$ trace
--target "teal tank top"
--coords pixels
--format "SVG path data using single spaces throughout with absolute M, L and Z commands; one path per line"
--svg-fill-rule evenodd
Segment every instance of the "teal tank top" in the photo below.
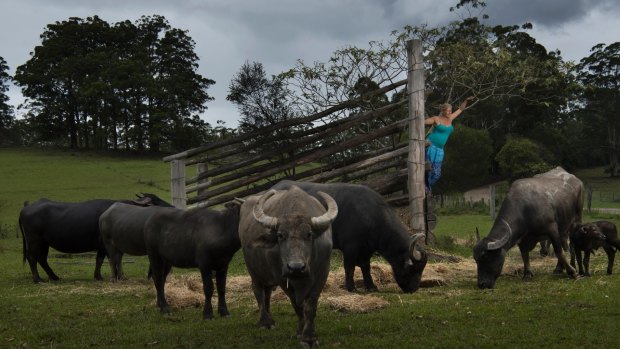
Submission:
M 433 145 L 439 148 L 443 149 L 449 137 L 454 129 L 453 125 L 447 126 L 442 124 L 434 125 L 433 131 L 428 135 L 427 140 Z

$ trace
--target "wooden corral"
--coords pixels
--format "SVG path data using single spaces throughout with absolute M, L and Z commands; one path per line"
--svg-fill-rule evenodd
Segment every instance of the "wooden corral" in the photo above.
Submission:
M 291 119 L 258 129 L 254 132 L 242 134 L 166 157 L 164 161 L 171 162 L 172 194 L 174 206 L 184 208 L 188 205 L 212 206 L 221 204 L 237 197 L 244 197 L 268 189 L 280 180 L 285 179 L 319 182 L 339 181 L 363 183 L 394 200 L 403 200 L 420 208 L 424 195 L 423 169 L 424 165 L 423 117 L 424 103 L 424 85 L 421 58 L 421 42 L 409 45 L 411 66 L 408 78 L 383 86 L 376 90 L 308 116 Z M 401 100 L 369 110 L 366 105 L 373 97 L 384 95 L 405 86 L 410 86 Z M 420 50 L 419 57 L 413 57 L 414 46 Z M 414 132 L 404 132 L 416 124 Z M 370 122 L 381 127 L 367 127 Z M 407 178 L 415 184 L 407 186 Z M 412 215 L 419 219 L 421 212 Z M 414 189 L 417 195 L 408 195 Z M 411 103 L 412 93 L 416 101 Z M 290 132 L 279 132 L 285 128 Z

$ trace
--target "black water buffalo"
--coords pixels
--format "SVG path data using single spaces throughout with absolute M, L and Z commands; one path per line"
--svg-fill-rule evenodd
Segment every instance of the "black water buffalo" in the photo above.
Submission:
M 144 228 L 146 221 L 162 207 L 173 207 L 173 206 L 155 196 L 148 194 L 143 194 L 142 203 L 154 206 L 139 206 L 118 202 L 110 206 L 99 218 L 99 227 L 101 236 L 107 252 L 112 274 L 113 280 L 119 280 L 124 278 L 122 267 L 122 258 L 124 253 L 136 256 L 142 256 L 147 255 L 146 246 L 144 240 Z
M 246 265 L 252 280 L 252 286 L 260 311 L 259 326 L 270 329 L 275 323 L 270 312 L 270 299 L 272 291 L 279 285 L 289 298 L 298 318 L 297 334 L 302 342 L 312 346 L 317 343 L 314 327 L 314 320 L 317 308 L 317 301 L 328 277 L 332 245 L 330 224 L 338 214 L 337 203 L 326 193 L 318 193 L 327 203 L 327 211 L 320 202 L 297 187 L 293 186 L 288 190 L 277 191 L 272 189 L 261 196 L 252 196 L 242 205 L 239 232 Z
M 556 272 L 562 272 L 563 267 L 572 278 L 578 277 L 575 269 L 570 266 L 563 252 L 563 248 L 567 249 L 568 234 L 581 220 L 583 201 L 583 184 L 579 179 L 558 166 L 551 171 L 528 178 L 515 181 L 511 186 L 488 236 L 478 241 L 473 250 L 474 258 L 477 264 L 478 288 L 493 288 L 501 272 L 507 251 L 517 243 L 524 263 L 524 278 L 532 277 L 529 260 L 529 253 L 539 241 L 548 238 L 551 242 L 558 260 Z
M 364 284 L 367 289 L 373 291 L 377 290 L 370 272 L 370 260 L 372 255 L 377 252 L 386 259 L 392 268 L 395 279 L 400 288 L 405 292 L 415 292 L 419 287 L 422 274 L 427 262 L 427 253 L 419 242 L 423 240 L 423 234 L 411 235 L 396 214 L 380 195 L 368 187 L 360 185 L 341 183 L 322 184 L 305 182 L 295 182 L 286 180 L 278 183 L 271 189 L 286 189 L 295 185 L 312 195 L 320 199 L 317 193 L 321 191 L 327 193 L 336 201 L 340 213 L 332 225 L 333 248 L 341 250 L 343 254 L 345 274 L 345 286 L 348 291 L 353 291 L 355 286 L 353 277 L 356 265 L 360 267 L 363 275 Z
M 50 247 L 64 253 L 80 253 L 92 251 L 97 251 L 94 277 L 98 280 L 102 280 L 100 269 L 106 254 L 105 247 L 100 237 L 99 226 L 99 216 L 118 200 L 99 199 L 76 203 L 57 202 L 46 199 L 42 199 L 24 207 L 20 212 L 19 223 L 23 239 L 23 259 L 28 261 L 35 284 L 42 281 L 37 269 L 38 262 L 52 280 L 60 280 L 46 261 Z M 140 199 L 136 201 L 126 200 L 119 201 L 124 203 L 146 204 Z
M 618 236 L 616 225 L 608 221 L 597 221 L 592 223 L 580 224 L 570 234 L 571 266 L 575 267 L 575 256 L 577 261 L 580 275 L 590 276 L 589 269 L 590 254 L 602 246 L 608 257 L 608 261 L 607 274 L 612 274 L 613 265 L 617 248 L 620 249 L 620 240 Z M 582 262 L 582 252 L 584 252 L 584 257 Z
M 166 279 L 172 267 L 187 268 L 199 267 L 202 279 L 205 302 L 203 313 L 203 319 L 213 319 L 213 309 L 211 303 L 213 292 L 212 272 L 215 271 L 218 297 L 218 313 L 222 316 L 229 315 L 225 299 L 225 289 L 228 266 L 235 252 L 239 250 L 240 244 L 238 231 L 239 221 L 239 202 L 231 202 L 226 204 L 226 208 L 219 211 L 206 208 L 195 209 L 187 211 L 174 208 L 160 208 L 147 221 L 144 228 L 144 237 L 152 275 L 157 294 L 157 305 L 162 313 L 169 313 L 170 309 L 165 297 L 164 290 Z

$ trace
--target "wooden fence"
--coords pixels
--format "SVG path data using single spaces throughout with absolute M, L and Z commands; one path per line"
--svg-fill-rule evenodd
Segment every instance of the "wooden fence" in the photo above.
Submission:
M 407 78 L 381 87 L 358 98 L 349 100 L 318 113 L 277 123 L 260 129 L 165 157 L 164 161 L 171 163 L 171 183 L 173 205 L 184 208 L 188 205 L 214 206 L 231 200 L 236 197 L 244 197 L 268 189 L 279 180 L 286 179 L 320 182 L 337 181 L 349 181 L 363 182 L 383 195 L 396 194 L 396 200 L 401 200 L 405 197 L 421 209 L 424 196 L 423 168 L 424 164 L 424 129 L 423 125 L 424 91 L 421 45 L 420 41 L 408 45 L 410 56 L 410 71 Z M 383 95 L 405 85 L 409 85 L 408 98 L 371 110 L 360 112 L 341 119 L 330 118 L 334 113 L 360 107 L 375 96 Z M 351 133 L 350 137 L 334 142 L 329 140 L 336 136 L 341 137 L 348 131 L 379 119 L 392 121 L 382 127 L 371 129 L 364 133 Z M 351 156 L 355 148 L 375 144 L 381 139 L 388 145 L 381 147 L 375 146 L 363 155 Z M 410 114 L 399 120 L 394 120 L 394 116 L 408 104 Z M 289 134 L 276 131 L 296 126 L 299 128 Z M 421 212 L 412 213 L 412 220 L 419 222 Z M 257 146 L 262 146 L 260 153 L 255 150 Z M 413 189 L 418 195 L 408 195 Z M 409 127 L 409 134 L 404 132 Z

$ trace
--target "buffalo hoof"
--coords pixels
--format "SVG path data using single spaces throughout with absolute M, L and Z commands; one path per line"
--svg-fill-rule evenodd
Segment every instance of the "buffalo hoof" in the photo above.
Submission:
M 377 292 L 379 291 L 377 287 L 374 285 L 370 286 L 372 287 L 366 287 L 366 290 L 369 292 Z
M 219 313 L 221 317 L 230 317 L 230 312 L 229 314 L 228 310 L 223 310 L 225 311 L 218 311 L 218 313 Z
M 169 306 L 163 306 L 165 307 L 160 307 L 160 313 L 163 315 L 169 315 L 171 312 Z
M 525 271 L 524 270 L 523 279 L 532 279 L 534 277 L 533 273 L 529 270 Z
M 271 329 L 275 327 L 275 321 L 272 320 L 268 322 L 259 322 L 258 325 L 260 328 L 265 329 Z
M 319 342 L 316 337 L 312 337 L 314 338 L 306 338 L 301 340 L 300 343 L 300 347 L 305 348 L 313 347 L 317 347 L 319 346 Z
M 607 275 L 612 275 L 612 270 L 607 270 Z

